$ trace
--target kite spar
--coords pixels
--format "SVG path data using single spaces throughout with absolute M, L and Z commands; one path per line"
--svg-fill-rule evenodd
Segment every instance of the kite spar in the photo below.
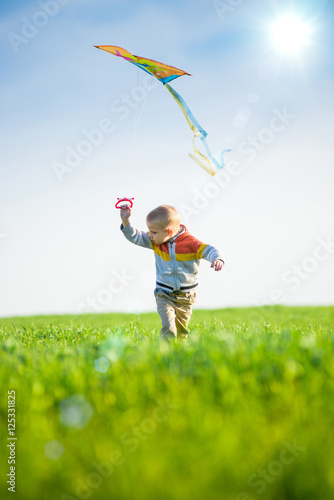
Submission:
M 180 69 L 149 59 L 139 56 L 133 55 L 121 47 L 105 45 L 95 47 L 106 51 L 114 55 L 122 58 L 135 65 L 153 76 L 163 84 L 173 97 L 181 109 L 186 119 L 189 126 L 194 133 L 193 140 L 193 144 L 194 154 L 190 153 L 189 155 L 194 161 L 211 175 L 215 176 L 215 171 L 212 167 L 211 162 L 219 169 L 223 168 L 224 164 L 223 156 L 225 152 L 231 151 L 229 149 L 222 151 L 219 162 L 212 154 L 206 140 L 207 132 L 201 127 L 185 102 L 182 98 L 169 84 L 174 79 L 184 75 L 192 76 L 190 74 Z M 195 139 L 199 137 L 203 144 L 207 153 L 208 158 L 198 150 L 195 145 Z

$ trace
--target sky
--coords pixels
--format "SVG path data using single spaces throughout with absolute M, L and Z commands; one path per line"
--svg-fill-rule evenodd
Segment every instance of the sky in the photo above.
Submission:
M 94 0 L 1 1 L 0 152 L 0 316 L 121 311 L 135 313 L 154 311 L 155 266 L 153 252 L 128 243 L 120 231 L 120 215 L 114 204 L 119 196 L 135 197 L 131 224 L 144 231 L 146 214 L 160 204 L 171 204 L 180 211 L 183 223 L 197 239 L 219 248 L 227 264 L 221 272 L 214 272 L 207 261 L 201 261 L 196 308 L 214 308 L 266 305 L 325 305 L 334 303 L 334 176 L 333 1 L 205 0 L 162 1 Z M 212 178 L 190 158 L 192 134 L 178 106 L 163 86 L 134 66 L 94 47 L 94 45 L 117 45 L 131 52 L 181 68 L 192 75 L 175 79 L 172 86 L 181 95 L 208 134 L 207 141 L 217 158 L 223 149 L 231 149 L 224 168 Z M 281 52 L 273 42 L 273 25 L 287 13 L 310 26 L 308 38 L 300 49 Z

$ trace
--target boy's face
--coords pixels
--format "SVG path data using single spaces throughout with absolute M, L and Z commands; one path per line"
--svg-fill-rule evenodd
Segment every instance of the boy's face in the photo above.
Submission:
M 160 245 L 165 242 L 172 238 L 175 232 L 173 229 L 169 228 L 161 228 L 161 225 L 156 223 L 147 223 L 147 225 L 149 232 L 149 236 L 152 242 L 156 244 L 156 245 Z

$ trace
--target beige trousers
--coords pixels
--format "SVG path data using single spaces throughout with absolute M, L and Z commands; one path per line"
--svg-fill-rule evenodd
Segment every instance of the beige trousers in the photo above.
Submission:
M 196 293 L 193 291 L 188 292 L 166 293 L 160 290 L 154 290 L 157 305 L 157 309 L 160 316 L 162 325 L 161 332 L 161 337 L 166 340 L 175 339 L 183 340 L 187 338 L 189 331 L 188 326 L 192 312 L 192 307 L 196 299 Z

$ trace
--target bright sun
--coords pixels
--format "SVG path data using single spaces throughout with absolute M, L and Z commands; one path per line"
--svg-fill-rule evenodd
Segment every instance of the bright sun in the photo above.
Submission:
M 272 27 L 272 36 L 274 45 L 279 52 L 297 54 L 304 46 L 310 42 L 311 28 L 309 24 L 292 15 L 286 15 L 277 20 L 276 22 Z

